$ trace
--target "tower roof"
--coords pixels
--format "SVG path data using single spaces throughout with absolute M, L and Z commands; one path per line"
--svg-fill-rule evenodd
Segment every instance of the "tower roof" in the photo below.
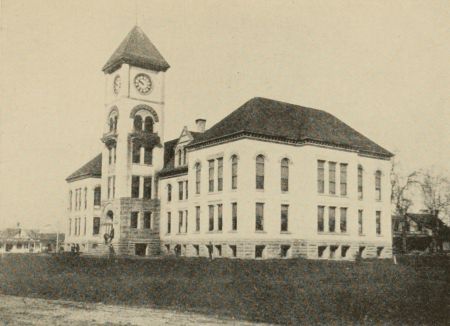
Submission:
M 166 71 L 170 66 L 150 40 L 145 34 L 140 27 L 135 26 L 128 34 L 104 66 L 102 70 L 106 73 L 111 73 L 120 67 L 124 63 L 143 68 L 150 69 L 157 71 Z

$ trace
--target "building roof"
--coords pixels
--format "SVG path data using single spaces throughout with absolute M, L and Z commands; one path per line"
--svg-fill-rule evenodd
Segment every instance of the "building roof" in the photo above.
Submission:
M 38 231 L 34 230 L 23 229 L 19 227 L 20 228 L 9 228 L 2 230 L 0 230 L 0 239 L 5 240 L 16 240 L 16 241 L 32 239 L 30 240 L 37 240 L 39 239 L 39 235 Z
M 194 140 L 189 146 L 193 148 L 213 142 L 241 136 L 263 137 L 277 140 L 298 143 L 315 143 L 340 147 L 357 151 L 361 153 L 389 158 L 392 154 L 332 115 L 324 111 L 305 107 L 260 97 L 256 97 L 248 101 L 209 129 L 199 135 Z
M 128 34 L 104 66 L 102 70 L 106 73 L 112 73 L 124 63 L 143 68 L 158 71 L 166 71 L 170 66 L 157 49 L 145 34 L 140 27 L 135 26 Z
M 100 178 L 101 177 L 102 155 L 101 153 L 77 170 L 66 178 L 66 181 L 71 182 L 82 179 L 92 177 L 96 178 Z
M 175 148 L 178 144 L 179 138 L 174 139 L 164 143 L 164 168 L 159 172 L 159 176 L 163 177 L 176 175 L 180 174 L 187 173 L 187 166 L 175 167 Z M 192 136 L 194 141 L 203 133 L 197 132 L 189 131 Z

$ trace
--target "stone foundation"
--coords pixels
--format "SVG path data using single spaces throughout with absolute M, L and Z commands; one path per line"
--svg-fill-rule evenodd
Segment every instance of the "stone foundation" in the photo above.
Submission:
M 249 240 L 243 240 L 239 241 L 162 241 L 160 253 L 167 256 L 206 257 L 210 257 L 210 251 L 213 258 L 221 258 L 262 259 L 293 258 L 300 257 L 312 259 L 354 260 L 359 257 L 364 258 L 392 258 L 392 249 L 391 244 L 387 243 L 359 242 L 343 242 L 321 241 L 293 240 L 288 241 L 272 240 L 261 241 Z

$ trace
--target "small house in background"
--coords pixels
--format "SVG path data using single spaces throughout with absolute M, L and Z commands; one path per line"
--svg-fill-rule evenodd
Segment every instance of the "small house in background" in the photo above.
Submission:
M 64 233 L 40 233 L 39 235 L 42 251 L 43 252 L 55 253 L 59 251 L 63 251 L 64 249 L 63 245 L 65 237 Z M 60 249 L 58 251 L 58 245 Z
M 0 253 L 24 253 L 41 252 L 41 244 L 39 234 L 36 230 L 30 230 L 24 229 L 19 225 L 15 228 L 8 228 L 4 230 L 0 230 Z
M 406 221 L 403 216 L 395 215 L 392 216 L 392 222 L 393 246 L 394 252 L 402 252 L 402 235 L 406 227 L 406 234 L 407 242 L 406 240 L 407 251 L 425 251 L 429 250 L 433 237 L 433 233 L 439 230 L 439 234 L 438 238 L 441 242 L 444 250 L 450 250 L 450 238 L 449 240 L 450 231 L 449 227 L 444 224 L 440 219 L 431 214 L 425 213 L 408 213 L 406 216 Z

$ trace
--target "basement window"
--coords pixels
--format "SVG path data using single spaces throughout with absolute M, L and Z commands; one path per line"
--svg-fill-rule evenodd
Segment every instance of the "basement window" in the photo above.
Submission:
M 165 245 L 166 251 L 168 253 L 170 253 L 170 245 L 168 244 Z
M 222 256 L 222 247 L 223 246 L 219 245 L 214 246 L 216 247 L 217 256 L 220 256 L 218 257 Z
M 364 253 L 365 249 L 365 246 L 360 246 L 359 249 L 359 257 L 363 258 Z
M 381 257 L 383 249 L 385 248 L 383 247 L 377 247 L 377 257 Z
M 318 246 L 318 256 L 319 258 L 323 258 L 323 255 L 327 247 L 328 246 Z
M 329 255 L 330 259 L 334 259 L 336 255 L 336 252 L 338 248 L 339 247 L 335 245 L 331 245 L 333 246 L 330 246 L 330 254 L 329 252 L 330 256 Z
M 284 258 L 288 257 L 289 253 L 289 251 L 291 247 L 290 245 L 281 245 L 281 250 L 280 254 L 282 258 Z
M 199 245 L 193 245 L 195 252 L 196 256 L 199 256 L 200 254 L 199 249 Z
M 231 256 L 233 257 L 237 257 L 237 246 L 235 245 L 231 245 L 229 246 L 231 250 Z
M 264 251 L 265 247 L 264 245 L 258 245 L 256 246 L 255 247 L 255 258 L 263 258 Z
M 349 248 L 349 246 L 341 246 L 341 257 L 345 258 L 347 254 L 347 252 Z

